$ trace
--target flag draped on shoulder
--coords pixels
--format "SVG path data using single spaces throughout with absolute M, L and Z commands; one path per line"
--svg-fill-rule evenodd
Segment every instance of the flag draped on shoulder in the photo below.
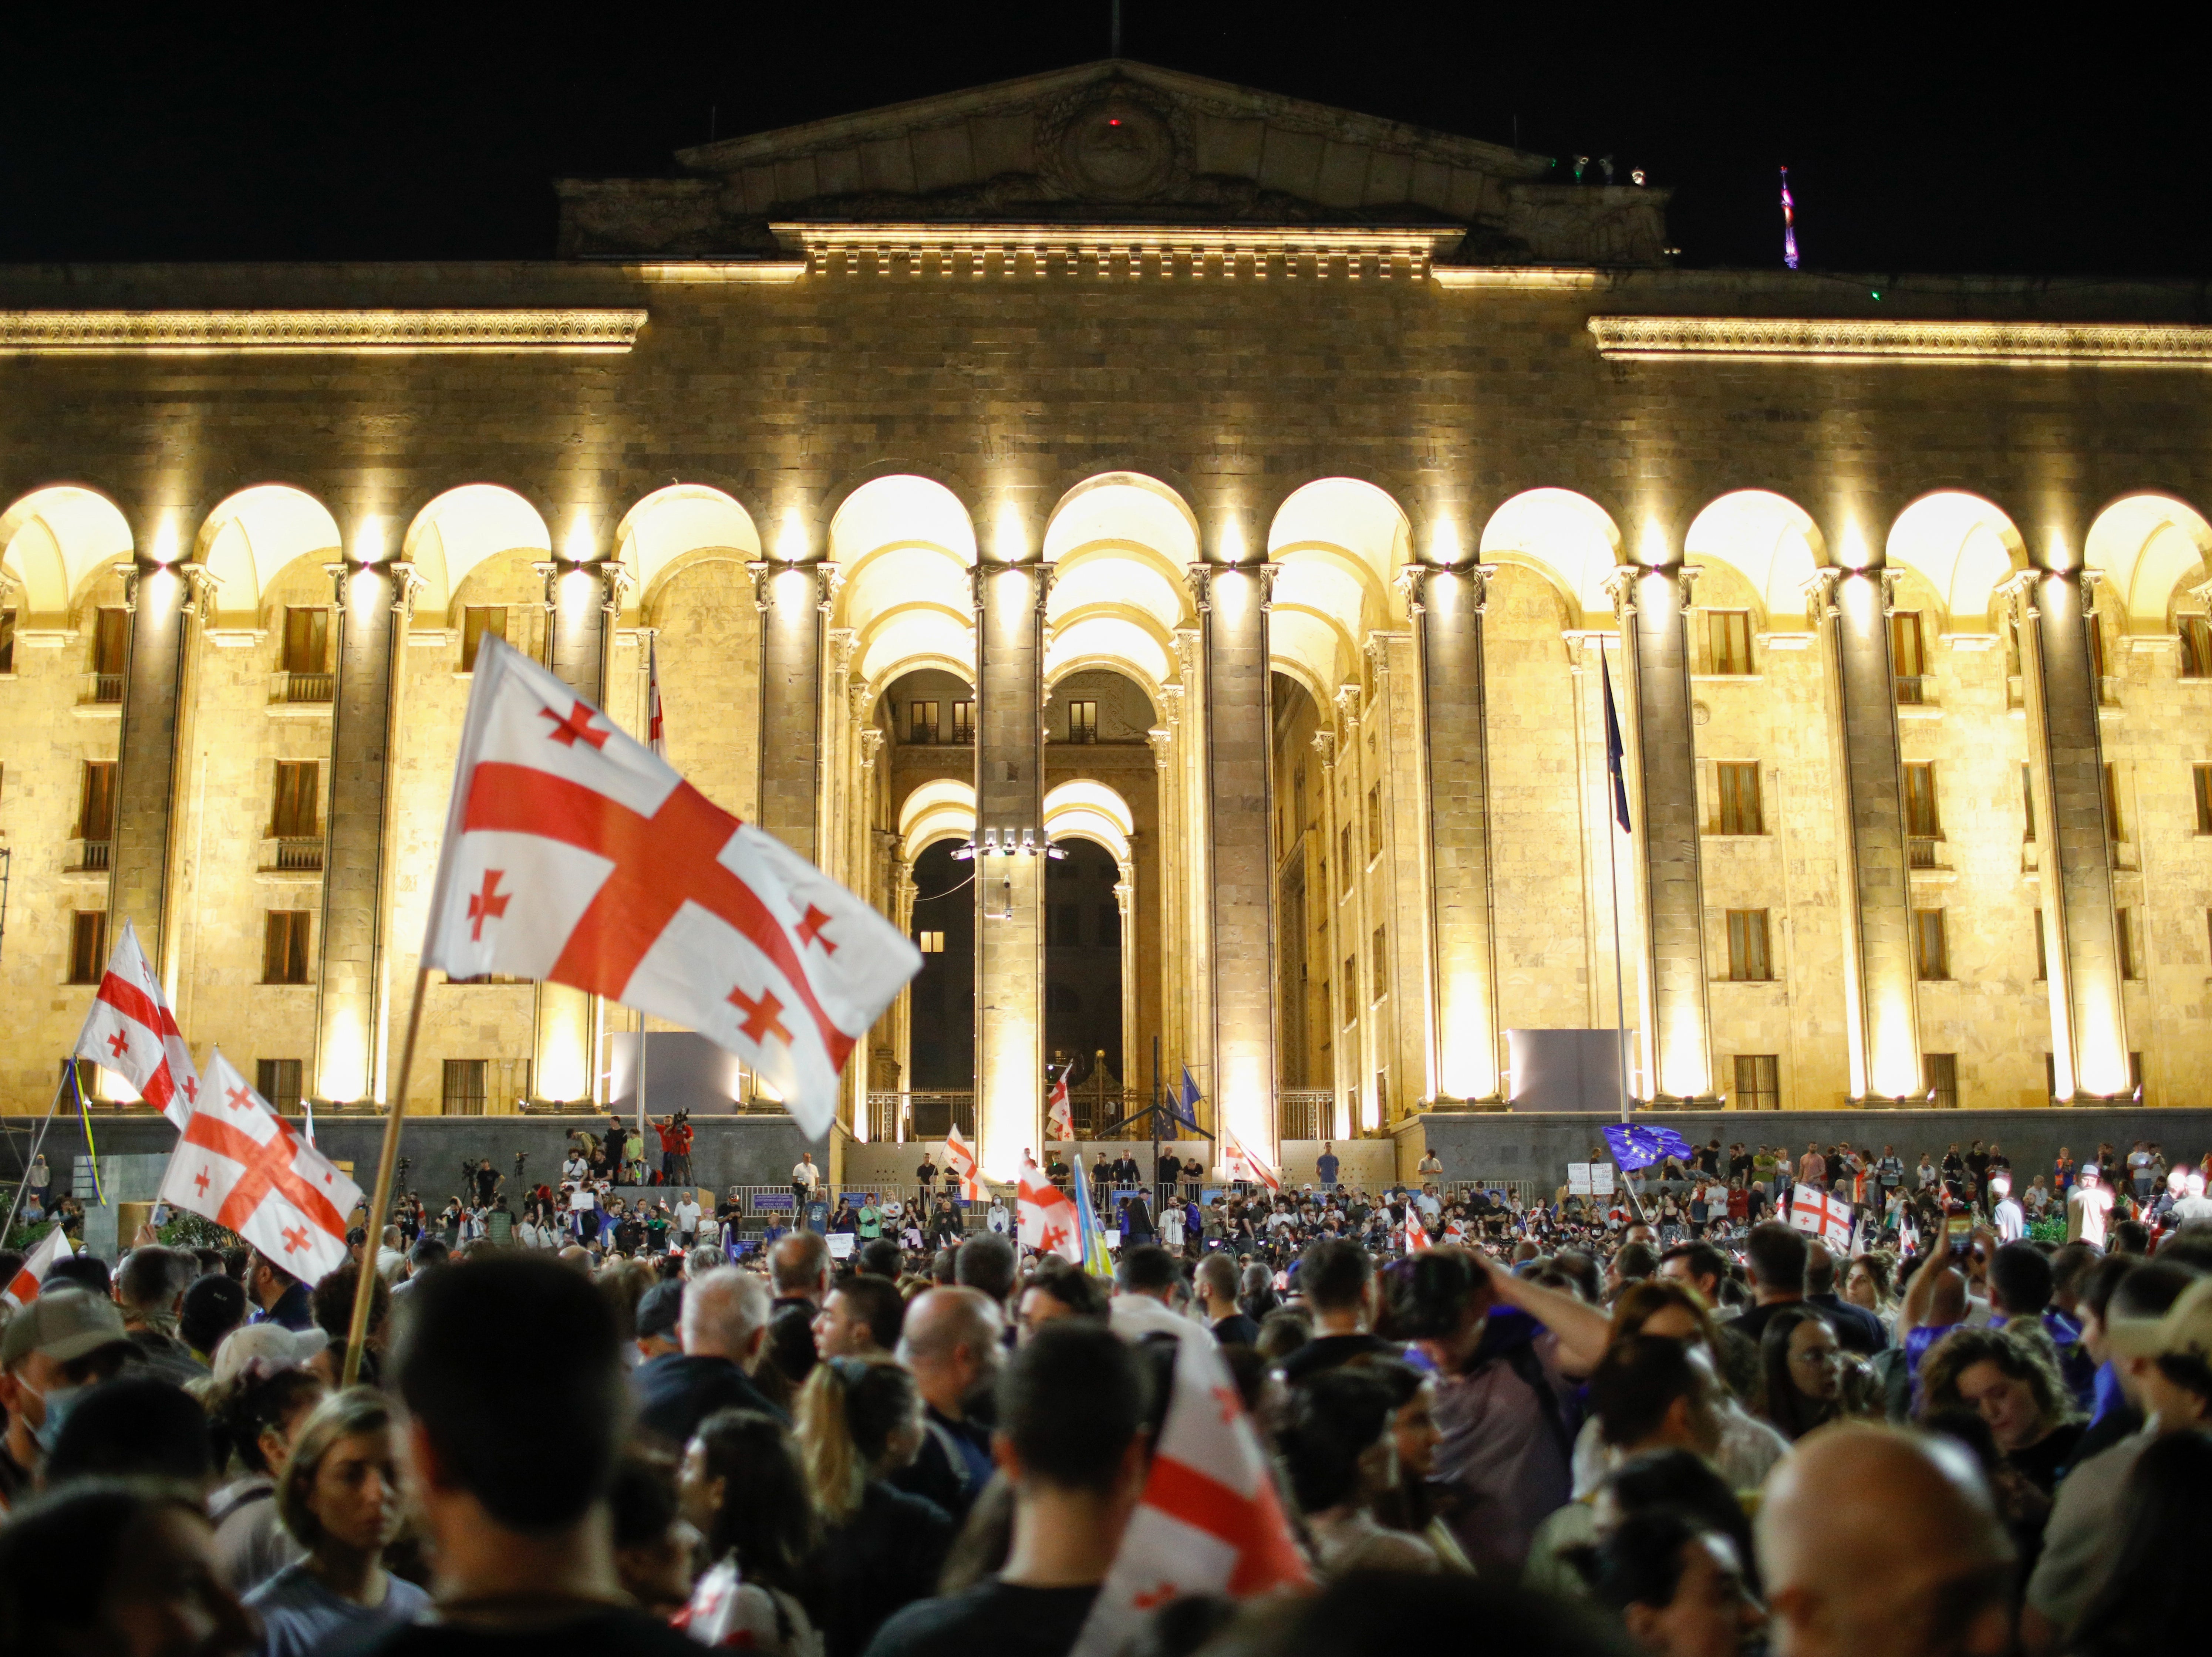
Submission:
M 1081 1264 L 1083 1254 L 1079 1213 L 1073 1200 L 1032 1164 L 1024 1169 L 1018 1193 L 1018 1239 L 1022 1247 L 1043 1253 L 1057 1254 L 1072 1264 Z
M 0 1303 L 21 1308 L 37 1297 L 51 1267 L 58 1260 L 71 1257 L 73 1250 L 61 1225 L 56 1223 L 29 1253 L 11 1279 L 0 1287 Z
M 1230 1371 L 1206 1332 L 1194 1325 L 1178 1341 L 1170 1395 L 1143 1493 L 1093 1607 L 1073 1648 L 1073 1657 L 1105 1657 L 1121 1649 L 1153 1608 L 1186 1594 L 1245 1598 L 1310 1582 L 1307 1564 L 1296 1545 L 1275 1488 L 1268 1458 L 1243 1405 Z
M 189 1053 L 156 977 L 142 953 L 132 924 L 126 920 L 72 1053 L 124 1077 L 142 1098 L 157 1108 L 181 1130 L 197 1105 L 200 1083 Z
M 658 756 L 548 672 L 500 641 L 486 639 L 477 660 L 422 960 L 457 978 L 500 974 L 568 985 L 691 1029 L 748 1062 L 811 1138 L 826 1134 L 835 1117 L 840 1073 L 853 1048 L 921 964 L 920 952 L 884 915 L 771 836 L 715 806 Z
M 212 1055 L 205 1093 L 172 1155 L 158 1193 L 159 1199 L 213 1221 L 236 1233 L 272 1262 L 310 1285 L 347 1262 L 347 1218 L 362 1200 L 362 1192 L 348 1176 L 295 1132 L 242 1078 L 218 1049 Z
M 972 1202 L 982 1201 L 985 1194 L 975 1151 L 960 1133 L 957 1126 L 948 1129 L 945 1149 L 948 1171 L 963 1197 Z

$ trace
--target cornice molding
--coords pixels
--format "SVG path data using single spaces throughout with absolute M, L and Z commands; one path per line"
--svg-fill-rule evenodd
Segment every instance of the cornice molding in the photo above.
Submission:
M 1594 316 L 1586 324 L 1601 356 L 1620 360 L 1797 361 L 1848 363 L 1903 361 L 1962 364 L 2212 367 L 2212 325 L 2125 323 L 2069 323 Z
M 1464 227 L 1204 226 L 1174 224 L 959 224 L 793 222 L 769 227 L 784 246 L 803 255 L 810 275 L 1036 278 L 1054 276 L 1204 279 L 1421 280 L 1430 276 L 1434 259 L 1463 238 Z
M 641 309 L 562 308 L 556 309 L 165 310 L 42 310 L 0 312 L 0 355 L 312 354 L 383 355 L 517 353 L 619 354 L 631 350 L 648 314 Z

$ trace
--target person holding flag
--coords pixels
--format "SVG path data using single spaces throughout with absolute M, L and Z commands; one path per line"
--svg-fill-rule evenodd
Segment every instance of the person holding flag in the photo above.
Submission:
M 73 1250 L 62 1226 L 56 1223 L 32 1250 L 12 1278 L 0 1290 L 0 1304 L 18 1310 L 37 1297 L 51 1269 L 58 1260 L 71 1257 Z
M 1073 1265 L 1082 1265 L 1085 1256 L 1082 1217 L 1077 1203 L 1031 1162 L 1023 1169 L 1018 1195 L 1018 1240 L 1022 1247 L 1060 1258 Z
M 949 1128 L 945 1144 L 946 1168 L 950 1181 L 963 1199 L 972 1203 L 984 1201 L 984 1187 L 975 1149 L 969 1144 L 955 1126 Z

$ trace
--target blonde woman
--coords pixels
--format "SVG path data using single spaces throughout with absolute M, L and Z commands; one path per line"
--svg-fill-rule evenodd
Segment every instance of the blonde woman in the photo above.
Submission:
M 302 1657 L 342 1631 L 350 1641 L 383 1627 L 412 1621 L 430 1602 L 423 1590 L 385 1571 L 382 1554 L 399 1529 L 398 1444 L 391 1405 L 382 1394 L 355 1387 L 324 1399 L 299 1428 L 278 1482 L 276 1502 L 287 1529 L 307 1553 L 246 1596 L 246 1603 L 259 1613 L 265 1627 L 264 1657 Z
M 806 1597 L 819 1612 L 828 1657 L 859 1657 L 878 1627 L 894 1611 L 933 1593 L 954 1531 L 951 1519 L 934 1503 L 893 1488 L 887 1478 L 915 1460 L 927 1432 L 920 1395 L 909 1372 L 889 1362 L 835 1357 L 817 1363 L 799 1394 L 795 1412 L 800 1460 L 823 1537 L 811 1571 L 813 1592 Z

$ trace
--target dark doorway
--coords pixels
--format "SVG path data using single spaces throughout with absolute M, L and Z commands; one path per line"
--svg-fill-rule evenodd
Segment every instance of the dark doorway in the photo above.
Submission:
M 1121 915 L 1115 889 L 1121 872 L 1112 853 L 1088 839 L 1058 841 L 1068 855 L 1048 864 L 1044 901 L 1046 939 L 1046 1051 L 1053 1076 L 1071 1064 L 1070 1085 L 1077 1089 L 1097 1087 L 1098 1053 L 1103 1052 L 1107 1088 L 1118 1088 L 1122 1061 L 1122 947 Z
M 911 990 L 911 1089 L 915 1091 L 971 1091 L 975 1082 L 975 908 L 970 877 L 975 865 L 951 858 L 957 842 L 943 840 L 924 850 L 915 863 L 914 935 L 923 951 L 922 966 Z M 922 1130 L 917 1105 L 916 1132 Z

